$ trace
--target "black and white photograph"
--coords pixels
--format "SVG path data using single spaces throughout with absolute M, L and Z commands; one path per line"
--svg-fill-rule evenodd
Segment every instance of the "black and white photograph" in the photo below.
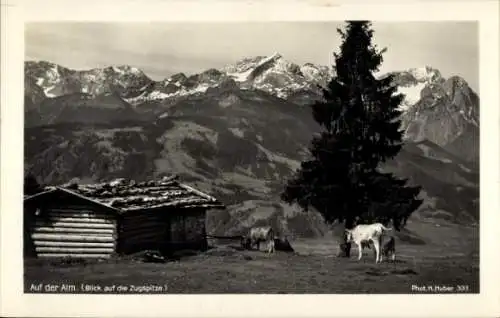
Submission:
M 180 293 L 406 293 L 437 290 L 473 293 L 479 292 L 478 222 L 479 218 L 479 162 L 478 23 L 469 22 L 376 23 L 368 20 L 324 23 L 152 24 L 116 23 L 35 23 L 26 25 L 25 98 L 25 292 L 42 292 L 34 282 L 45 284 L 63 279 L 94 285 L 144 285 Z
M 480 266 L 480 206 L 480 122 L 483 103 L 480 86 L 480 22 L 471 20 L 415 21 L 391 21 L 347 18 L 327 21 L 28 21 L 24 23 L 23 81 L 24 104 L 16 106 L 23 110 L 23 151 L 22 243 L 23 294 L 161 295 L 186 294 L 332 294 L 467 295 L 483 293 Z

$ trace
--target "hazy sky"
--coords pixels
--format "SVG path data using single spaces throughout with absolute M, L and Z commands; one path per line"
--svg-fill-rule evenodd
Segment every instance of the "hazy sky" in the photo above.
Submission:
M 277 22 L 255 23 L 67 23 L 26 23 L 26 59 L 51 61 L 73 69 L 83 69 L 124 64 L 135 66 L 141 69 L 153 79 L 162 79 L 174 73 L 183 72 L 187 75 L 233 63 L 241 58 L 259 55 L 269 55 L 275 52 L 281 53 L 285 59 L 300 64 L 308 62 L 326 65 L 332 65 L 332 52 L 337 50 L 341 41 L 335 30 L 344 22 Z M 444 76 L 457 75 L 464 77 L 477 92 L 479 85 L 479 73 L 478 25 L 474 22 L 415 22 L 379 23 L 373 22 L 375 32 L 374 41 L 379 47 L 388 47 L 381 71 L 393 71 L 428 65 L 439 69 Z

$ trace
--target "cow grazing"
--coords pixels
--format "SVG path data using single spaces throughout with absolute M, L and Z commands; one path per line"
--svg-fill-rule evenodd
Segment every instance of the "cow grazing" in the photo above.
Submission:
M 264 241 L 267 245 L 267 249 L 268 253 L 274 253 L 275 249 L 275 237 L 273 229 L 269 226 L 264 226 L 262 227 L 255 227 L 251 228 L 247 237 L 243 237 L 241 243 L 243 248 L 250 249 L 257 245 L 257 249 L 260 249 L 260 243 Z
M 337 257 L 345 257 L 349 258 L 350 256 L 350 243 L 344 243 L 346 242 L 339 244 L 339 251 L 337 255 Z
M 381 252 L 382 242 L 382 238 L 386 231 L 392 230 L 392 228 L 388 228 L 384 227 L 382 223 L 376 223 L 372 224 L 360 224 L 351 229 L 352 230 L 346 229 L 346 241 L 355 243 L 358 248 L 358 260 L 362 259 L 362 253 L 363 243 L 373 243 L 375 250 L 376 260 L 375 258 L 375 263 L 382 262 L 383 257 Z

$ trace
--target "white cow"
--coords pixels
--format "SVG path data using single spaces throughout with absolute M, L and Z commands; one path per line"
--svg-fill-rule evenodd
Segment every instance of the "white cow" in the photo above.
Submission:
M 358 260 L 362 259 L 362 248 L 364 243 L 368 243 L 372 242 L 374 246 L 376 255 L 376 263 L 381 262 L 383 257 L 381 252 L 382 242 L 382 237 L 386 232 L 393 229 L 384 227 L 382 223 L 375 223 L 373 224 L 360 224 L 350 230 L 346 228 L 346 242 L 352 242 L 356 244 L 358 248 Z
M 247 237 L 242 239 L 242 245 L 247 248 L 251 248 L 257 245 L 257 249 L 260 249 L 260 242 L 266 242 L 268 249 L 267 248 L 268 253 L 274 253 L 275 249 L 274 231 L 273 231 L 272 227 L 268 226 L 263 226 L 261 227 L 255 227 L 251 228 Z

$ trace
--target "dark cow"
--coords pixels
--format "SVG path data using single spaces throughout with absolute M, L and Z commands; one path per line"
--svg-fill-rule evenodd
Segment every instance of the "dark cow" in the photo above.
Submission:
M 383 244 L 382 253 L 382 255 L 388 258 L 391 257 L 391 259 L 394 263 L 396 257 L 395 238 L 394 236 L 390 236 L 388 241 L 387 242 Z

